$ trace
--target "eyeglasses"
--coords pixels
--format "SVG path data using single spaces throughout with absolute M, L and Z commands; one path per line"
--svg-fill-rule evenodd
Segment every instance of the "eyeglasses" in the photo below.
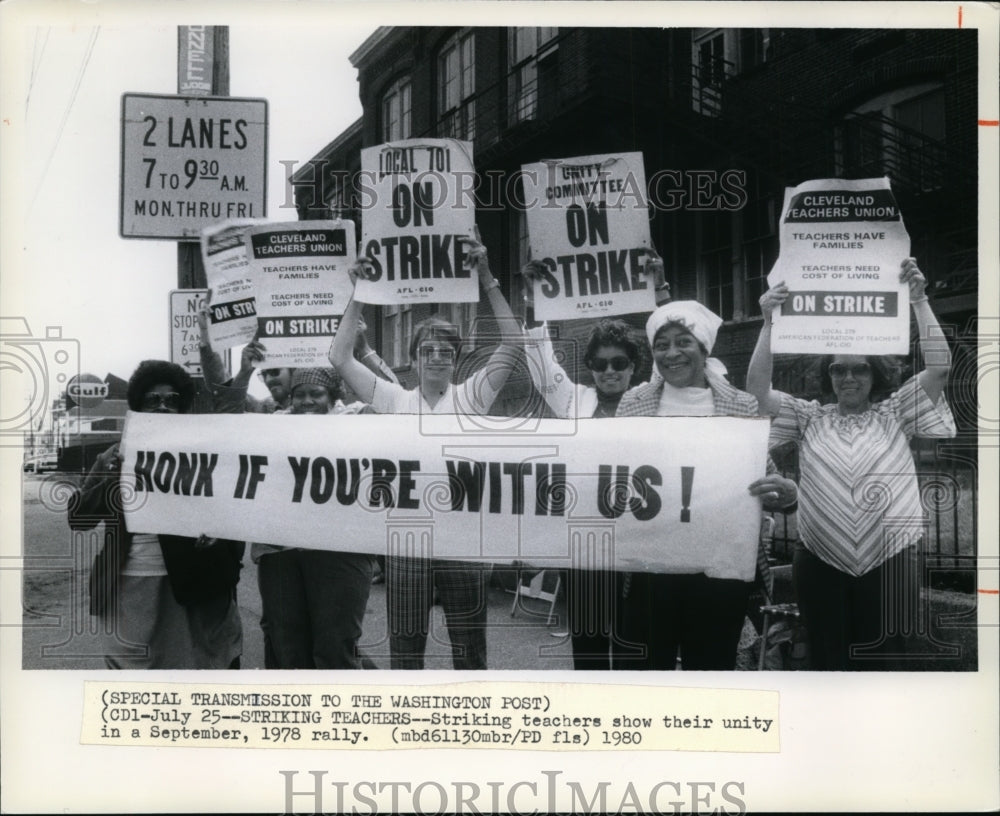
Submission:
M 435 359 L 445 363 L 452 363 L 455 359 L 455 349 L 449 346 L 436 346 L 428 345 L 426 346 L 421 346 L 419 351 L 421 358 L 425 361 L 429 361 Z
M 141 409 L 144 411 L 152 411 L 164 407 L 171 410 L 179 410 L 181 403 L 180 393 L 172 392 L 164 393 L 150 392 L 143 396 L 141 403 Z
M 589 369 L 596 373 L 602 373 L 606 371 L 609 366 L 614 372 L 621 372 L 627 369 L 631 363 L 628 357 L 621 355 L 610 358 L 592 358 L 587 364 Z
M 265 380 L 270 377 L 279 376 L 281 372 L 281 368 L 271 368 L 269 369 L 262 369 L 258 372 L 260 377 Z
M 871 376 L 871 366 L 867 363 L 862 363 L 849 365 L 838 363 L 833 363 L 828 368 L 828 372 L 831 378 L 842 379 L 849 373 L 856 379 Z

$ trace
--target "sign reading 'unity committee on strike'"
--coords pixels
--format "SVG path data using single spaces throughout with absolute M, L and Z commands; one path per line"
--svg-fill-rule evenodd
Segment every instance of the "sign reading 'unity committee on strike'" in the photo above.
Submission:
M 597 317 L 655 309 L 654 285 L 644 273 L 645 249 L 651 245 L 643 154 L 635 152 L 612 155 L 599 155 L 544 161 L 523 166 L 521 176 L 532 260 L 541 261 L 546 271 L 534 285 L 535 316 L 540 320 Z

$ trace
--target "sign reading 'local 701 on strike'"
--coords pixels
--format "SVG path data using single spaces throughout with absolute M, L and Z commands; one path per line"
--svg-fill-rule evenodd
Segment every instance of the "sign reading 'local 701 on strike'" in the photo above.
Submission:
M 265 217 L 266 209 L 267 101 L 262 99 L 190 97 L 127 93 L 122 98 L 120 233 L 123 237 L 171 239 L 196 239 L 204 227 L 225 219 Z

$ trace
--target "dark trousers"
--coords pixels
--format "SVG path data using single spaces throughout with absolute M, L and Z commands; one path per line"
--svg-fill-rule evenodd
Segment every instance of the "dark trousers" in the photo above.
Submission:
M 389 624 L 391 669 L 423 669 L 430 614 L 435 588 L 443 608 L 450 641 L 453 665 L 456 670 L 486 669 L 487 651 L 486 633 L 487 617 L 486 580 L 490 570 L 490 565 L 443 559 L 426 559 L 395 556 L 386 556 L 387 615 Z
M 847 671 L 895 669 L 895 661 L 905 654 L 905 639 L 901 632 L 902 624 L 912 612 L 907 607 L 919 602 L 919 590 L 912 550 L 904 550 L 861 577 L 852 576 L 824 562 L 799 544 L 793 555 L 793 580 L 798 603 L 807 629 L 811 668 L 817 670 Z
M 615 667 L 620 658 L 642 654 L 636 647 L 625 642 L 620 632 L 623 573 L 599 570 L 569 569 L 567 573 L 567 610 L 575 670 L 609 670 Z
M 753 583 L 736 580 L 709 578 L 703 574 L 689 575 L 634 573 L 623 606 L 622 633 L 626 642 L 644 646 L 642 653 L 633 657 L 622 655 L 616 658 L 616 668 L 626 670 L 674 670 L 679 656 L 684 670 L 731 670 L 735 668 L 737 651 Z
M 355 669 L 360 667 L 357 645 L 362 633 L 363 620 L 371 585 L 374 558 L 366 554 L 300 549 L 289 549 L 263 555 L 258 564 L 258 581 L 262 602 L 262 626 L 265 642 L 265 667 L 271 669 Z

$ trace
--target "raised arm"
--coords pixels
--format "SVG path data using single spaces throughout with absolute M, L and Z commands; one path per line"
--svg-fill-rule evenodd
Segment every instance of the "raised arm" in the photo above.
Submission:
M 198 309 L 197 320 L 199 328 L 199 351 L 202 369 L 202 374 L 206 388 L 210 391 L 226 382 L 229 378 L 220 355 L 212 348 L 208 325 L 209 318 L 207 306 Z
M 646 260 L 644 267 L 644 271 L 652 284 L 655 296 L 655 303 L 658 307 L 671 300 L 671 292 L 669 284 L 666 280 L 663 261 L 655 248 L 643 248 Z
M 400 382 L 391 368 L 384 362 L 375 349 L 370 346 L 366 337 L 367 326 L 363 316 L 359 316 L 354 345 L 354 357 L 378 377 L 397 384 Z
M 762 415 L 776 415 L 780 408 L 780 398 L 777 392 L 772 389 L 773 358 L 771 348 L 772 313 L 784 302 L 788 295 L 788 287 L 782 281 L 763 294 L 759 300 L 763 316 L 763 324 L 748 368 L 746 390 L 757 399 L 759 411 Z
M 914 258 L 907 258 L 902 262 L 900 280 L 908 284 L 909 290 L 910 304 L 913 310 L 918 332 L 918 340 L 924 361 L 924 368 L 917 376 L 919 383 L 930 399 L 936 403 L 940 397 L 947 383 L 951 368 L 951 354 L 947 341 L 931 308 L 926 293 L 926 279 L 920 271 Z
M 522 337 L 520 324 L 502 293 L 499 282 L 494 278 L 490 268 L 486 247 L 481 243 L 477 227 L 475 237 L 464 237 L 459 239 L 466 245 L 467 264 L 477 273 L 481 288 L 486 294 L 487 300 L 500 331 L 500 343 L 485 366 L 477 372 L 469 382 L 468 392 L 477 395 L 491 395 L 493 399 L 506 382 L 517 356 L 515 349 L 520 345 Z M 482 412 L 488 411 L 491 405 L 481 405 Z M 489 390 L 481 390 L 484 378 Z
M 340 322 L 340 327 L 335 336 L 330 348 L 329 359 L 332 365 L 351 389 L 364 402 L 371 402 L 374 394 L 377 377 L 370 369 L 356 359 L 353 352 L 356 338 L 356 329 L 361 318 L 362 304 L 352 297 Z M 360 260 L 349 269 L 352 285 L 356 284 L 359 275 L 364 274 L 364 260 Z

